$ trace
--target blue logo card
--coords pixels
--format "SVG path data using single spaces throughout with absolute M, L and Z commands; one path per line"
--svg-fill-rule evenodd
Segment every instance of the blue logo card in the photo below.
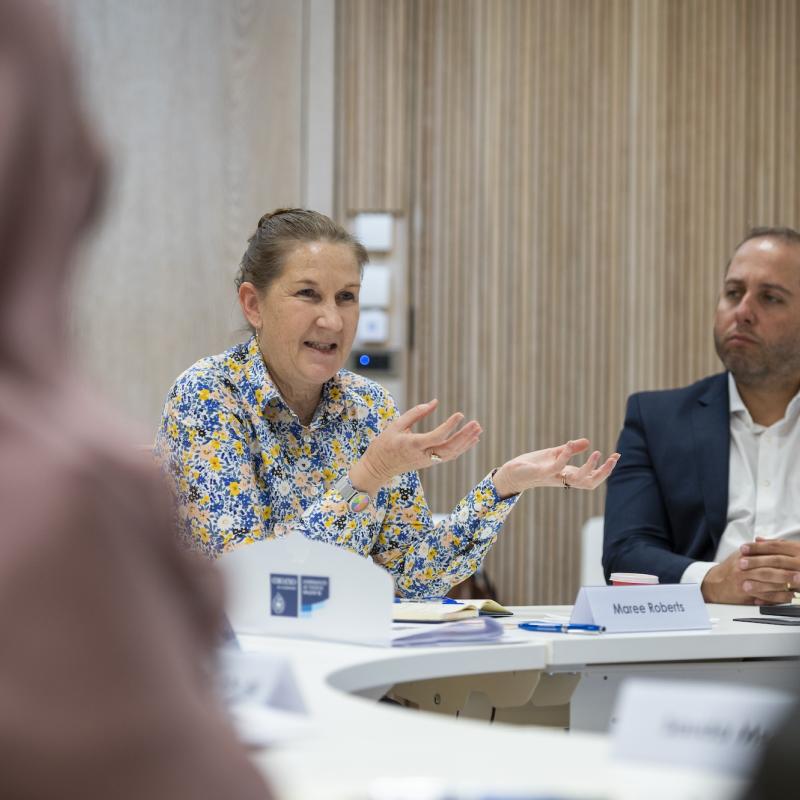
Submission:
M 322 576 L 301 576 L 301 615 L 310 615 L 316 609 L 320 608 L 330 597 L 330 578 Z
M 294 575 L 270 573 L 271 597 L 270 608 L 272 616 L 298 617 L 298 577 Z

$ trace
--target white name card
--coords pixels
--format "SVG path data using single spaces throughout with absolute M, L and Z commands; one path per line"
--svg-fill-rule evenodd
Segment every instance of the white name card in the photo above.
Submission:
M 219 564 L 227 580 L 228 596 L 227 612 L 233 629 L 237 634 L 246 634 L 319 639 L 388 646 L 391 642 L 394 583 L 389 573 L 368 559 L 337 546 L 308 539 L 301 533 L 293 532 L 284 537 L 256 542 L 220 556 Z
M 594 624 L 604 626 L 608 632 L 613 633 L 703 629 L 710 629 L 711 622 L 698 584 L 666 584 L 660 585 L 589 587 L 582 587 L 577 596 L 570 622 L 574 624 Z
M 219 655 L 217 682 L 219 691 L 240 739 L 251 747 L 265 747 L 296 739 L 300 741 L 307 740 L 312 731 L 312 721 L 308 715 L 289 660 L 271 653 L 254 653 L 224 648 Z
M 612 755 L 621 759 L 666 763 L 745 775 L 752 767 L 762 747 L 775 732 L 792 705 L 792 697 L 776 690 L 735 685 L 715 685 L 710 683 L 632 679 L 624 682 L 616 703 L 612 724 Z
M 237 650 L 225 649 L 219 653 L 219 665 L 217 678 L 218 686 L 223 699 L 227 706 L 248 705 L 265 706 L 279 710 L 306 714 L 306 708 L 296 682 L 290 663 L 285 659 L 277 655 L 264 653 L 247 653 Z

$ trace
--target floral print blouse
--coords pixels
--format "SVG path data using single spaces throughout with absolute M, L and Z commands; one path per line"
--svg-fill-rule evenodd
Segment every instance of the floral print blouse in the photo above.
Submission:
M 400 596 L 440 596 L 477 569 L 518 497 L 500 500 L 490 476 L 483 479 L 441 524 L 434 525 L 416 471 L 396 476 L 363 511 L 351 511 L 334 486 L 398 412 L 390 395 L 377 383 L 343 369 L 324 385 L 321 400 L 310 426 L 304 428 L 272 383 L 254 337 L 220 355 L 203 358 L 181 375 L 169 393 L 156 441 L 156 453 L 172 477 L 178 497 L 181 523 L 191 542 L 211 557 L 234 547 L 297 530 L 310 538 L 340 546 L 361 554 L 390 571 Z

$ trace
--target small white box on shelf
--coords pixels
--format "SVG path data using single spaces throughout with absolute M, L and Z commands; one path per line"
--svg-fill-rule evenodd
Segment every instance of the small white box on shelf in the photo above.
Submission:
M 370 213 L 358 213 L 354 219 L 354 231 L 355 235 L 368 251 L 381 252 L 387 252 L 392 249 L 393 235 L 393 216 L 388 213 Z
M 391 290 L 391 271 L 389 266 L 376 264 L 369 264 L 365 266 L 359 297 L 360 308 L 388 308 L 390 304 Z
M 389 323 L 388 314 L 384 311 L 379 309 L 363 310 L 360 315 L 359 323 L 356 337 L 359 342 L 367 344 L 385 343 L 389 337 Z

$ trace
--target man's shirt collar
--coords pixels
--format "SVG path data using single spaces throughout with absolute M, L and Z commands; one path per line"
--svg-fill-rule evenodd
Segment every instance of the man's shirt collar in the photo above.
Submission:
M 736 416 L 742 420 L 748 427 L 757 432 L 765 431 L 765 427 L 757 424 L 753 421 L 749 411 L 743 401 L 737 387 L 736 382 L 732 374 L 728 371 L 729 407 L 731 416 Z M 800 390 L 788 404 L 783 418 L 774 424 L 781 425 L 796 420 L 800 414 Z

